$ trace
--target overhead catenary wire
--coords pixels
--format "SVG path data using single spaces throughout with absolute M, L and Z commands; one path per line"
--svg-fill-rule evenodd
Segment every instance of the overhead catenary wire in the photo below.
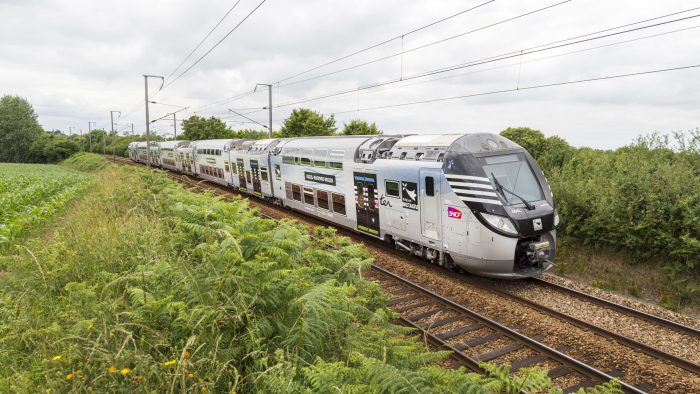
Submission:
M 525 17 L 526 16 L 541 12 L 569 2 L 573 0 L 566 0 L 537 9 L 478 28 L 414 48 L 403 50 L 397 53 L 347 68 L 316 76 L 297 81 L 281 84 L 282 80 L 288 80 L 296 76 L 304 74 L 312 70 L 307 70 L 294 76 L 291 76 L 275 82 L 276 87 L 278 91 L 282 87 L 293 85 L 346 71 L 401 55 L 405 53 L 411 52 L 422 49 L 469 34 Z M 331 61 L 325 64 L 312 69 L 318 69 L 341 60 L 342 60 L 400 38 L 408 33 L 403 34 L 364 49 Z M 409 33 L 416 32 L 442 21 L 450 19 L 450 16 L 420 28 L 415 29 Z M 459 13 L 462 14 L 467 11 L 480 7 L 489 3 L 487 2 Z M 250 94 L 250 92 L 240 94 L 245 95 Z
M 379 90 L 377 91 L 384 91 L 393 89 L 402 88 L 435 82 L 442 80 L 455 78 L 500 69 L 517 66 L 521 65 L 570 55 L 618 45 L 630 43 L 671 34 L 700 28 L 700 25 L 696 25 L 690 27 L 668 31 L 651 35 L 616 42 L 577 50 L 567 52 L 518 62 L 499 66 L 446 76 L 440 78 L 436 78 L 425 81 L 414 82 L 409 84 L 405 84 L 398 86 L 394 86 Z
M 639 27 L 594 37 L 589 36 L 600 33 L 598 32 L 583 35 L 590 38 L 581 39 L 577 41 L 565 40 L 559 40 L 551 43 L 540 45 L 522 50 L 509 52 L 447 67 L 445 67 L 400 78 L 366 85 L 356 88 L 343 90 L 330 93 L 309 98 L 286 103 L 279 104 L 274 108 L 279 108 L 338 96 L 406 81 L 438 74 L 500 61 L 512 58 L 522 57 L 522 56 L 551 50 L 601 39 L 660 26 L 690 19 L 700 17 L 700 14 L 690 16 Z M 609 28 L 603 31 L 610 31 Z
M 485 2 L 442 18 L 402 34 L 369 46 L 340 57 L 290 76 L 283 78 L 275 83 L 280 83 L 294 78 L 338 62 L 376 48 L 399 39 L 403 39 L 404 37 L 415 33 L 451 19 L 494 2 L 496 0 L 490 0 Z
M 494 0 L 490 0 L 460 11 L 434 21 L 427 24 L 413 29 L 409 31 L 359 50 L 332 60 L 322 64 L 303 71 L 294 75 L 283 78 L 276 82 L 277 88 L 279 91 L 280 83 L 282 82 L 324 67 L 384 45 L 400 38 L 402 39 L 408 35 L 413 34 L 438 24 L 442 23 L 471 11 L 482 7 L 496 1 Z M 222 105 L 239 99 L 245 97 L 254 93 L 254 91 L 248 91 L 218 102 Z M 197 111 L 213 105 L 218 106 L 216 101 L 215 103 L 205 104 L 205 105 L 195 109 Z
M 201 46 L 211 35 L 226 18 L 230 15 L 233 10 L 237 7 L 241 0 L 238 0 L 210 30 L 194 48 L 190 52 L 176 68 L 164 78 L 167 80 L 181 68 L 186 62 Z
M 277 92 L 279 92 L 280 82 L 295 77 L 355 55 L 397 39 L 405 35 L 413 33 L 465 13 L 474 8 L 470 8 L 415 29 L 379 43 L 336 59 L 334 59 L 319 66 L 313 67 L 300 73 L 282 79 L 275 83 L 277 88 Z M 544 46 L 556 44 L 586 37 L 591 35 L 603 33 L 647 22 L 661 19 L 689 12 L 700 9 L 700 7 L 695 7 L 655 17 L 628 23 L 594 32 L 583 34 L 528 48 L 530 50 Z M 194 112 L 202 111 L 208 108 L 214 108 L 222 106 L 254 94 L 255 92 L 250 90 L 228 98 L 214 102 L 195 108 Z M 369 85 L 361 90 L 363 90 L 384 85 Z M 496 56 L 501 56 L 515 53 L 514 51 Z M 357 88 L 346 92 L 358 92 Z M 400 53 L 394 55 L 397 56 L 403 54 L 405 50 Z M 489 3 L 483 3 L 476 7 L 479 7 Z M 558 3 L 548 7 L 552 7 L 563 3 Z M 524 15 L 520 15 L 515 17 L 516 19 Z M 497 23 L 503 23 L 506 21 L 501 21 Z M 406 80 L 405 76 L 402 80 Z M 312 99 L 303 101 L 311 101 Z M 522 50 L 517 50 L 518 53 Z M 279 105 L 274 108 L 279 108 Z M 537 12 L 537 10 L 531 12 Z
M 484 30 L 531 15 L 548 10 L 555 7 L 571 2 L 573 0 L 566 0 L 553 4 L 505 19 L 473 29 L 435 41 L 389 55 L 374 59 L 366 62 L 312 77 L 279 85 L 279 87 L 284 87 L 298 84 L 340 73 L 392 58 L 408 53 L 423 49 L 451 40 Z
M 362 108 L 357 108 L 350 110 L 330 112 L 332 115 L 356 112 L 409 106 L 423 104 L 476 97 L 538 89 L 543 88 L 569 85 L 606 80 L 616 79 L 668 72 L 692 69 L 700 67 L 700 63 L 691 65 L 681 66 L 676 67 L 621 74 L 567 81 L 536 85 L 527 86 L 516 88 L 496 90 L 484 92 L 462 95 L 423 100 L 401 103 Z
M 237 24 L 230 30 L 217 42 L 208 50 L 186 69 L 175 77 L 174 79 L 166 83 L 160 90 L 161 91 L 166 88 L 170 86 L 178 80 L 198 64 L 226 39 L 240 26 L 262 6 L 267 0 L 263 0 L 251 11 Z

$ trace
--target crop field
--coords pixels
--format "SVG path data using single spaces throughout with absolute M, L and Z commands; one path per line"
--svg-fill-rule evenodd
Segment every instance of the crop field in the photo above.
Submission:
M 1 163 L 0 171 L 0 247 L 6 246 L 14 239 L 23 235 L 33 226 L 43 221 L 61 208 L 84 189 L 89 179 L 88 175 L 53 165 L 23 164 L 13 164 Z

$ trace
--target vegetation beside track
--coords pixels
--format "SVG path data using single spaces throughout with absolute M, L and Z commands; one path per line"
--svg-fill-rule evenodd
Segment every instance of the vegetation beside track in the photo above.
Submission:
M 671 136 L 658 134 L 641 137 L 631 145 L 610 151 L 571 147 L 561 138 L 554 136 L 546 138 L 540 131 L 525 128 L 506 129 L 501 134 L 525 147 L 539 163 L 551 184 L 561 219 L 560 235 L 564 237 L 558 267 L 561 273 L 574 273 L 593 278 L 593 283 L 608 289 L 626 290 L 637 296 L 641 286 L 656 288 L 656 297 L 664 306 L 674 309 L 682 309 L 688 305 L 700 306 L 700 129 Z M 591 253 L 611 257 L 606 261 L 589 262 Z M 618 275 L 630 271 L 640 272 L 640 277 Z M 663 283 L 657 282 L 660 275 Z
M 447 352 L 431 352 L 404 328 L 391 324 L 393 314 L 384 307 L 386 298 L 377 285 L 360 277 L 371 263 L 365 251 L 327 229 L 318 230 L 323 243 L 311 238 L 306 229 L 290 221 L 276 222 L 258 217 L 245 200 L 225 202 L 209 195 L 191 193 L 157 171 L 108 165 L 94 175 L 98 180 L 47 239 L 28 240 L 0 255 L 3 268 L 0 295 L 0 392 L 41 391 L 150 392 L 154 391 L 225 392 L 247 391 L 284 392 L 518 392 L 524 388 L 549 391 L 551 384 L 542 371 L 525 370 L 516 379 L 497 367 L 484 365 L 491 373 L 488 377 L 443 368 L 437 364 L 447 356 Z M 74 166 L 92 168 L 96 157 L 88 155 L 73 161 Z

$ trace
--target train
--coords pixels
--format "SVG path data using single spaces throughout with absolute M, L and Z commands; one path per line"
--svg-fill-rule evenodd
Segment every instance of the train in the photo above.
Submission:
M 518 144 L 497 134 L 487 133 L 462 134 L 334 136 L 265 139 L 261 140 L 230 139 L 152 142 L 149 147 L 143 142 L 133 142 L 128 146 L 129 159 L 207 180 L 344 228 L 391 243 L 399 250 L 451 269 L 459 269 L 485 277 L 515 279 L 536 276 L 554 267 L 556 248 L 556 230 L 559 220 L 552 191 L 544 174 L 531 155 Z

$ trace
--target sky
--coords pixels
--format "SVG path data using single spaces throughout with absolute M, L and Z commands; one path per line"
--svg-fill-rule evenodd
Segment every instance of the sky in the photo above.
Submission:
M 278 129 L 293 108 L 305 107 L 336 118 L 339 129 L 353 118 L 374 122 L 386 134 L 498 132 L 508 127 L 525 126 L 565 138 L 572 145 L 608 149 L 630 144 L 636 137 L 656 131 L 664 133 L 700 128 L 700 67 L 577 83 L 562 83 L 700 65 L 700 3 L 690 1 L 584 0 L 478 0 L 474 1 L 324 0 L 223 0 L 124 0 L 116 1 L 0 0 L 0 95 L 19 95 L 31 101 L 44 129 L 85 132 L 93 121 L 98 128 L 110 129 L 110 110 L 115 112 L 115 129 L 121 132 L 145 131 L 144 74 L 167 77 L 163 89 L 159 79 L 149 79 L 151 121 L 187 106 L 178 115 L 178 131 L 182 117 L 193 115 L 222 117 L 233 128 L 264 128 L 229 111 L 236 111 L 259 123 L 268 124 L 266 86 L 253 93 L 256 83 L 273 84 L 273 129 Z M 162 135 L 173 134 L 172 115 L 153 123 L 153 131 Z M 189 58 L 185 59 L 220 20 L 220 24 Z

